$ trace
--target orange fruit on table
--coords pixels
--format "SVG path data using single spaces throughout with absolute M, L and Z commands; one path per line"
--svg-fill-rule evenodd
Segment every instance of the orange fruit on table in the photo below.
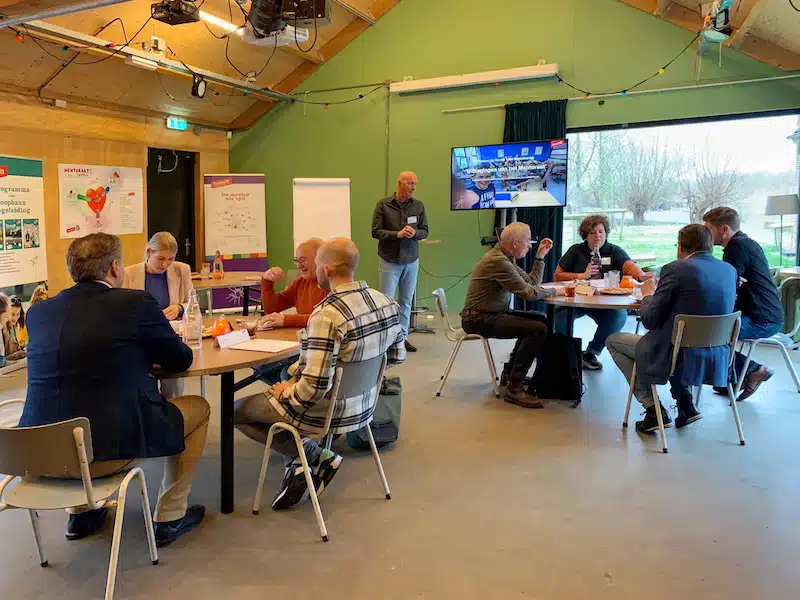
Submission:
M 628 288 L 632 289 L 636 287 L 635 286 L 632 276 L 624 276 L 621 282 L 620 283 L 620 287 L 623 288 Z
M 229 333 L 233 330 L 228 320 L 224 317 L 219 317 L 214 323 L 212 327 L 212 336 L 216 338 L 221 335 Z

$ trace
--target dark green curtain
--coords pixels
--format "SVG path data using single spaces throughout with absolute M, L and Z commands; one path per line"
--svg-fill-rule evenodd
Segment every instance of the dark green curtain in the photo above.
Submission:
M 554 100 L 550 101 L 512 104 L 506 106 L 506 113 L 504 135 L 504 143 L 510 143 L 551 139 L 566 138 L 566 110 L 567 100 Z M 547 236 L 553 240 L 555 246 L 546 259 L 545 281 L 552 280 L 557 262 L 562 253 L 563 208 L 520 208 L 517 212 L 517 220 L 527 223 L 530 227 L 533 236 L 541 239 Z M 532 251 L 528 256 L 520 261 L 520 267 L 529 272 L 535 255 Z M 517 307 L 526 310 L 534 310 L 534 303 L 518 301 Z M 497 228 L 500 224 L 500 215 L 496 212 L 495 223 Z

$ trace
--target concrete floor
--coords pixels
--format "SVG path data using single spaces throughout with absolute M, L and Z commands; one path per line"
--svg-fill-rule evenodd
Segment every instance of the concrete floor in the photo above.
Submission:
M 210 514 L 198 530 L 160 553 L 160 566 L 150 566 L 137 494 L 129 497 L 115 598 L 259 599 L 268 597 L 302 599 L 512 598 L 569 599 L 781 599 L 794 597 L 800 587 L 800 521 L 797 517 L 800 485 L 797 475 L 800 399 L 778 355 L 767 349 L 759 355 L 776 369 L 778 375 L 739 408 L 748 445 L 739 447 L 730 410 L 722 399 L 706 391 L 702 405 L 705 419 L 681 431 L 667 430 L 671 454 L 661 455 L 656 439 L 620 430 L 627 386 L 606 353 L 603 373 L 586 373 L 587 394 L 577 410 L 555 403 L 542 410 L 523 410 L 493 397 L 480 344 L 466 343 L 441 399 L 433 395 L 452 346 L 440 332 L 435 336 L 413 335 L 420 351 L 395 371 L 402 377 L 405 391 L 401 441 L 381 453 L 394 497 L 386 502 L 370 455 L 347 452 L 344 467 L 321 501 L 331 538 L 329 545 L 320 542 L 310 503 L 287 513 L 250 514 L 262 449 L 237 434 L 236 512 L 226 517 L 218 513 L 218 423 L 214 421 L 191 499 L 207 505 Z M 0 514 L 0 584 L 10 598 L 82 600 L 103 597 L 111 530 L 98 537 L 70 543 L 64 540 L 65 513 L 43 513 L 43 537 L 52 567 L 40 569 L 26 513 L 11 511 Z M 0 398 L 24 394 L 24 373 L 0 380 Z M 152 498 L 157 492 L 161 469 L 156 462 L 146 468 Z M 271 495 L 282 474 L 276 458 L 266 485 Z M 219 383 L 212 377 L 208 394 L 216 413 Z M 498 362 L 507 356 L 509 343 L 492 342 Z M 582 318 L 575 331 L 585 336 L 590 322 Z

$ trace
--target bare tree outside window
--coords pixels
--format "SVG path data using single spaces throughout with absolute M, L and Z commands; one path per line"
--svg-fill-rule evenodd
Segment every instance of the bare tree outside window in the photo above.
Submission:
M 691 158 L 687 159 L 682 169 L 683 173 L 679 187 L 679 195 L 687 204 L 692 224 L 702 222 L 702 216 L 710 209 L 720 206 L 730 206 L 738 209 L 748 195 L 747 177 L 732 167 L 730 157 L 726 155 L 721 156 L 713 154 L 707 146 Z

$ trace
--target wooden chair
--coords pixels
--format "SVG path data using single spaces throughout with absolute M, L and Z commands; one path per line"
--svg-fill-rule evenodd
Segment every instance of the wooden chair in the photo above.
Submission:
M 139 466 L 109 477 L 92 480 L 89 467 L 94 457 L 89 420 L 82 417 L 48 425 L 33 427 L 0 427 L 0 473 L 8 474 L 0 483 L 0 512 L 10 509 L 28 509 L 41 566 L 48 567 L 39 530 L 38 511 L 74 508 L 97 509 L 109 504 L 109 498 L 118 493 L 116 513 L 105 596 L 106 600 L 113 599 L 126 496 L 129 483 L 137 477 L 139 481 L 147 537 L 152 565 L 158 564 L 152 517 L 148 498 L 144 473 Z M 57 479 L 49 476 L 77 472 L 81 473 L 81 479 Z M 24 400 L 9 400 L 0 403 L 0 407 L 16 403 L 24 404 Z

